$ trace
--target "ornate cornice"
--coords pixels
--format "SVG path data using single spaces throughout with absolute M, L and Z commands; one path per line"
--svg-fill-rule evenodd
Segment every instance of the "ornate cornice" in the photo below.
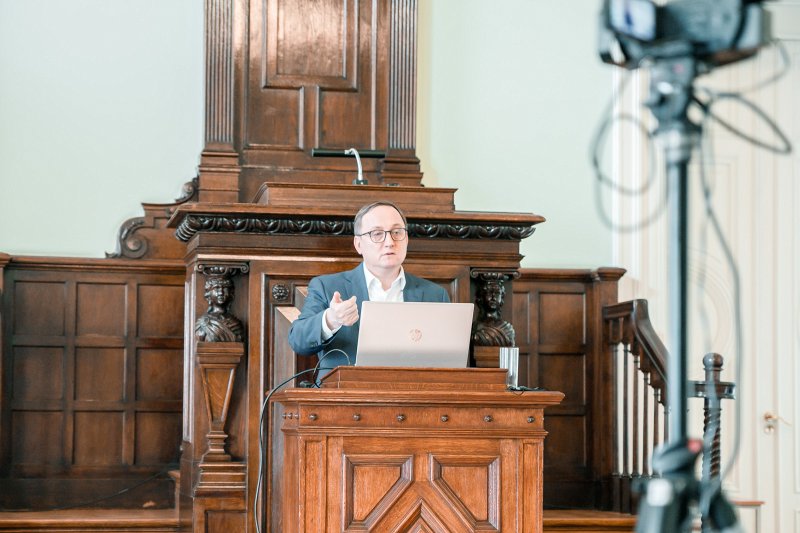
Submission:
M 106 253 L 106 257 L 112 259 L 116 258 L 139 259 L 149 254 L 151 244 L 147 234 L 147 230 L 157 230 L 159 226 L 159 221 L 168 219 L 174 211 L 176 207 L 197 199 L 198 191 L 198 178 L 194 178 L 182 186 L 181 196 L 171 203 L 163 204 L 147 203 L 143 205 L 146 214 L 142 217 L 134 217 L 127 220 L 122 224 L 118 232 L 116 251 L 112 253 Z
M 281 235 L 318 235 L 329 236 L 353 234 L 353 221 L 349 219 L 342 219 L 302 216 L 287 218 L 250 215 L 238 216 L 207 214 L 189 214 L 179 224 L 175 233 L 178 239 L 185 242 L 189 241 L 196 233 L 203 232 Z M 520 240 L 528 237 L 536 230 L 531 223 L 501 225 L 478 223 L 421 223 L 409 222 L 408 227 L 410 236 L 420 238 L 516 240 Z

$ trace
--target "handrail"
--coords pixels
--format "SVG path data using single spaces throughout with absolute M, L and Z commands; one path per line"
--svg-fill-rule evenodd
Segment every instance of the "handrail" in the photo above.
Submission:
M 637 496 L 632 489 L 637 481 L 651 477 L 650 459 L 660 442 L 667 439 L 668 419 L 666 362 L 668 355 L 666 347 L 655 332 L 649 319 L 647 300 L 639 299 L 605 306 L 602 313 L 604 325 L 604 340 L 611 358 L 613 401 L 610 407 L 613 421 L 609 429 L 612 446 L 604 465 L 611 465 L 612 471 L 601 473 L 611 484 L 610 499 L 603 506 L 619 512 L 636 512 Z M 692 382 L 691 396 L 704 398 L 704 432 L 714 431 L 712 448 L 703 458 L 703 478 L 707 479 L 719 476 L 720 400 L 733 397 L 734 383 L 721 382 L 722 356 L 712 352 L 704 357 L 705 381 Z
M 668 355 L 667 349 L 656 333 L 649 318 L 647 299 L 636 299 L 603 307 L 603 318 L 605 322 L 627 318 L 630 329 L 626 332 L 624 328 L 619 329 L 619 339 L 611 336 L 607 339 L 609 344 L 618 344 L 626 340 L 628 345 L 641 347 L 640 352 L 647 357 L 644 370 L 656 376 L 659 381 L 651 383 L 662 390 L 662 399 L 666 402 L 666 359 Z
M 613 422 L 610 428 L 611 454 L 604 463 L 611 466 L 612 471 L 606 473 L 612 489 L 604 506 L 619 512 L 635 512 L 638 498 L 633 488 L 637 480 L 652 476 L 651 458 L 656 447 L 667 438 L 668 426 L 666 395 L 667 384 L 666 373 L 667 350 L 650 323 L 646 299 L 638 299 L 603 307 L 604 337 L 611 358 L 613 398 L 611 409 Z

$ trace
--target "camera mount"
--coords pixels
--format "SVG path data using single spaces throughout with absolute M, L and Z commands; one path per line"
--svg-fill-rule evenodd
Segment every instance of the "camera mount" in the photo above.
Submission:
M 721 491 L 719 483 L 712 480 L 697 481 L 693 468 L 702 449 L 701 442 L 688 439 L 686 417 L 688 393 L 687 362 L 688 240 L 689 212 L 688 163 L 702 133 L 700 126 L 689 119 L 688 108 L 694 97 L 694 79 L 716 67 L 753 56 L 766 40 L 766 15 L 759 0 L 678 0 L 658 6 L 649 0 L 605 0 L 601 11 L 599 53 L 605 62 L 632 69 L 647 63 L 651 66 L 650 93 L 646 105 L 658 121 L 655 136 L 664 149 L 667 181 L 669 226 L 668 246 L 669 326 L 668 338 L 670 350 L 667 367 L 667 394 L 670 434 L 668 442 L 654 453 L 653 467 L 660 477 L 652 479 L 643 488 L 636 531 L 640 533 L 673 533 L 690 531 L 692 524 L 691 508 L 698 504 L 707 524 L 719 531 L 728 532 L 739 531 L 735 512 Z

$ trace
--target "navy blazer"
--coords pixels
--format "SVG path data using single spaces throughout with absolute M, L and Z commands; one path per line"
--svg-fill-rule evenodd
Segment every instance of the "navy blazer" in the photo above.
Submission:
M 355 363 L 356 351 L 360 320 L 351 326 L 342 326 L 328 341 L 322 341 L 322 314 L 327 309 L 335 291 L 340 293 L 342 300 L 346 300 L 355 295 L 360 316 L 362 302 L 369 299 L 362 263 L 352 270 L 339 273 L 319 276 L 312 279 L 308 286 L 308 293 L 300 315 L 292 324 L 289 331 L 288 341 L 293 350 L 300 355 L 320 354 L 320 368 L 328 368 Z M 434 283 L 405 272 L 406 284 L 402 294 L 405 302 L 449 302 L 449 295 L 442 287 Z

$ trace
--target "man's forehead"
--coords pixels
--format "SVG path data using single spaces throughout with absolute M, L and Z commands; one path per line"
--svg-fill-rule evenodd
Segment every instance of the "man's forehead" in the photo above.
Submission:
M 403 220 L 398 211 L 389 206 L 378 206 L 365 214 L 362 221 L 364 226 L 371 229 L 384 226 L 395 227 L 403 227 Z

